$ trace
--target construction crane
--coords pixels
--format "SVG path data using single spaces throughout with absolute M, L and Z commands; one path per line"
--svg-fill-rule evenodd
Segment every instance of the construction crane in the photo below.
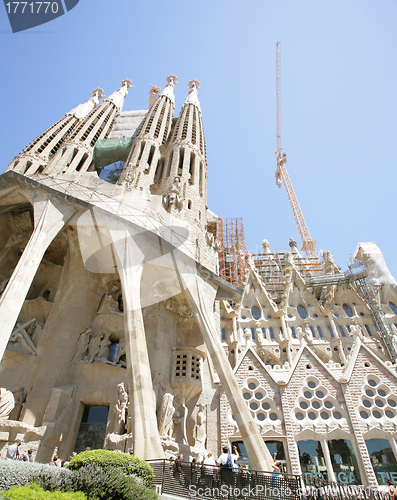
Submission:
M 318 258 L 315 251 L 316 242 L 312 240 L 297 198 L 287 171 L 285 164 L 287 160 L 286 154 L 282 153 L 280 127 L 281 122 L 280 115 L 280 94 L 281 80 L 280 82 L 281 65 L 280 61 L 281 47 L 280 42 L 277 42 L 276 47 L 276 61 L 277 83 L 276 91 L 277 99 L 277 148 L 275 152 L 277 157 L 277 169 L 275 174 L 278 187 L 281 188 L 281 181 L 283 181 L 299 231 L 303 242 L 302 249 L 308 257 Z

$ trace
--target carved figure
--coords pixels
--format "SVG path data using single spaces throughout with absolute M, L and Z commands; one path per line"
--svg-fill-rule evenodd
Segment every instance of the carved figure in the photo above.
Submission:
M 88 356 L 85 357 L 85 361 L 92 363 L 99 352 L 103 336 L 103 335 L 104 334 L 100 333 L 98 335 L 92 338 L 91 339 L 88 346 Z
M 195 442 L 194 446 L 201 451 L 205 451 L 205 445 L 207 436 L 206 427 L 206 414 L 205 409 L 206 409 L 204 404 L 199 404 L 199 410 L 196 416 L 196 420 L 193 437 L 195 438 Z
M 77 344 L 77 346 L 76 353 L 72 361 L 72 362 L 77 364 L 83 360 L 87 354 L 87 352 L 90 340 L 90 336 L 92 332 L 91 328 L 87 328 L 84 332 L 80 334 Z
M 22 324 L 17 323 L 13 331 L 10 336 L 7 348 L 8 349 L 24 354 L 35 356 L 37 354 L 36 347 L 33 342 L 26 330 L 26 328 L 32 325 L 32 323 L 37 323 L 35 319 L 34 319 Z
M 111 294 L 106 293 L 103 297 L 100 304 L 97 314 L 99 315 L 104 314 L 113 314 L 122 315 L 122 314 L 119 309 L 119 303 L 113 298 Z
M 163 377 L 161 373 L 159 372 L 158 372 L 154 374 L 153 382 L 154 400 L 156 411 L 159 409 L 157 407 L 159 403 L 159 398 L 162 387 L 162 381 Z
M 284 269 L 284 289 L 282 297 L 279 308 L 279 311 L 285 315 L 287 314 L 287 311 L 289 300 L 290 295 L 293 290 L 293 273 L 292 256 L 290 252 L 285 252 L 284 257 L 285 266 Z
M 118 387 L 118 401 L 114 407 L 114 411 L 116 415 L 115 433 L 120 434 L 124 434 L 126 429 L 127 420 L 128 414 L 128 395 L 124 387 L 124 383 L 120 383 L 117 387 Z
M 111 343 L 110 339 L 111 333 L 106 333 L 103 337 L 100 345 L 98 354 L 95 359 L 97 361 L 101 360 L 105 362 L 109 361 L 108 360 L 109 354 L 109 347 Z
M 122 360 L 120 358 L 126 354 L 125 342 L 123 339 L 119 344 L 116 356 L 113 358 L 113 362 L 122 366 L 126 367 L 126 362 Z
M 180 179 L 177 175 L 174 180 L 168 193 L 163 196 L 163 206 L 169 211 L 173 207 L 179 210 L 183 207 L 183 201 L 182 197 L 180 193 Z
M 14 396 L 12 392 L 4 388 L 0 388 L 0 419 L 7 419 L 9 415 L 13 409 L 15 404 Z
M 18 388 L 14 391 L 13 392 L 15 404 L 14 407 L 9 416 L 10 421 L 11 420 L 18 421 L 20 417 L 21 411 L 26 398 L 24 388 Z
M 159 425 L 159 433 L 161 437 L 170 438 L 171 440 L 173 434 L 174 424 L 173 418 L 175 413 L 174 402 L 174 394 L 166 393 L 163 397 Z
M 185 398 L 180 398 L 179 397 L 178 402 L 181 408 L 181 410 L 175 413 L 174 419 L 174 423 L 176 424 L 180 424 L 181 426 L 183 440 L 183 444 L 188 445 L 186 426 L 186 425 L 188 410 L 185 403 Z
M 333 274 L 341 272 L 341 268 L 337 266 L 334 260 L 332 254 L 328 250 L 324 250 L 322 256 L 323 256 L 324 268 L 326 274 Z M 324 304 L 324 310 L 330 310 L 330 308 L 334 298 L 336 290 L 336 285 L 328 285 L 327 288 Z

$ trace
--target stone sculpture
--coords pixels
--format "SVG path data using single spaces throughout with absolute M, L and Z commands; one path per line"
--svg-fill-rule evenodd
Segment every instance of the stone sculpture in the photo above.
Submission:
M 159 424 L 159 433 L 161 437 L 165 438 L 172 439 L 173 432 L 174 426 L 174 422 L 173 418 L 175 413 L 174 402 L 174 394 L 168 393 L 163 395 L 162 403 Z
M 9 415 L 9 419 L 11 420 L 18 421 L 20 417 L 22 408 L 26 399 L 26 396 L 24 388 L 20 387 L 13 391 L 13 392 L 15 404 L 13 409 Z
M 129 408 L 128 399 L 128 395 L 125 389 L 123 381 L 122 383 L 118 384 L 118 401 L 115 406 L 114 409 L 116 416 L 115 430 L 113 431 L 117 434 L 124 434 L 127 428 L 128 414 L 128 406 Z
M 15 401 L 14 396 L 12 392 L 4 388 L 0 388 L 0 419 L 7 419 L 9 415 L 12 411 L 15 405 Z
M 29 333 L 33 336 L 35 328 L 30 328 L 34 323 L 37 324 L 36 320 L 33 319 L 23 324 L 17 323 L 12 333 L 11 333 L 7 347 L 7 349 L 27 355 L 35 356 L 37 353 L 36 347 Z
M 87 328 L 84 332 L 80 334 L 77 344 L 76 354 L 75 355 L 72 361 L 72 362 L 77 364 L 78 363 L 83 361 L 87 354 L 88 348 L 90 341 L 90 336 L 92 332 L 91 328 Z
M 99 334 L 92 338 L 90 340 L 88 347 L 88 354 L 85 358 L 85 361 L 91 363 L 95 360 L 94 359 L 99 353 L 99 352 L 104 334 L 100 333 Z
M 202 452 L 206 449 L 205 447 L 207 435 L 206 424 L 206 408 L 204 404 L 198 404 L 199 410 L 197 413 L 193 437 L 195 438 L 195 442 L 194 447 Z
M 183 205 L 183 199 L 180 192 L 180 179 L 177 175 L 174 180 L 168 193 L 163 196 L 163 205 L 169 212 L 173 207 L 179 211 Z
M 126 352 L 125 342 L 123 339 L 119 344 L 116 356 L 113 359 L 113 363 L 122 367 L 126 367 L 126 362 L 120 358 L 123 356 L 125 356 Z
M 97 361 L 101 361 L 106 363 L 108 362 L 109 352 L 109 347 L 111 343 L 110 339 L 111 333 L 107 333 L 105 334 L 104 334 L 100 345 L 98 354 L 95 358 L 94 360 Z
M 104 314 L 115 314 L 120 315 L 124 314 L 119 310 L 119 303 L 114 299 L 110 293 L 106 293 L 103 297 L 100 304 L 97 314 L 99 315 Z

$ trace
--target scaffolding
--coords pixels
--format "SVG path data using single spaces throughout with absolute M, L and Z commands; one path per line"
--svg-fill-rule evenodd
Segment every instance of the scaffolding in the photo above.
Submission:
M 280 303 L 284 290 L 284 269 L 285 265 L 284 256 L 285 252 L 276 252 L 266 251 L 262 253 L 252 253 L 256 269 L 266 289 L 270 296 L 276 303 Z M 315 257 L 303 257 L 299 254 L 293 253 L 293 261 L 296 268 L 306 281 L 316 276 L 320 276 L 324 273 L 322 265 L 317 256 Z
M 219 262 L 219 274 L 222 278 L 236 286 L 243 286 L 244 279 L 245 263 L 246 250 L 243 223 L 242 218 L 227 218 L 219 217 L 217 225 L 217 238 L 220 243 Z

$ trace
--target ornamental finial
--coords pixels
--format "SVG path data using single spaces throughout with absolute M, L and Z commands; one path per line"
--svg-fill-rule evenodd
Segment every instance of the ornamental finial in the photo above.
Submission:
M 172 74 L 167 77 L 166 78 L 167 85 L 174 85 L 178 83 L 177 78 L 178 77 Z
M 196 80 L 197 79 L 193 79 L 189 81 L 188 84 L 189 93 L 193 91 L 193 90 L 197 90 L 200 89 L 200 81 Z
M 98 87 L 94 91 L 93 89 L 92 93 L 91 93 L 93 97 L 97 97 L 98 101 L 100 99 L 104 99 L 105 97 L 105 95 L 103 93 L 103 89 Z
M 124 79 L 121 83 L 121 87 L 122 87 L 126 86 L 127 88 L 128 89 L 133 88 L 132 83 L 132 81 L 128 79 Z

